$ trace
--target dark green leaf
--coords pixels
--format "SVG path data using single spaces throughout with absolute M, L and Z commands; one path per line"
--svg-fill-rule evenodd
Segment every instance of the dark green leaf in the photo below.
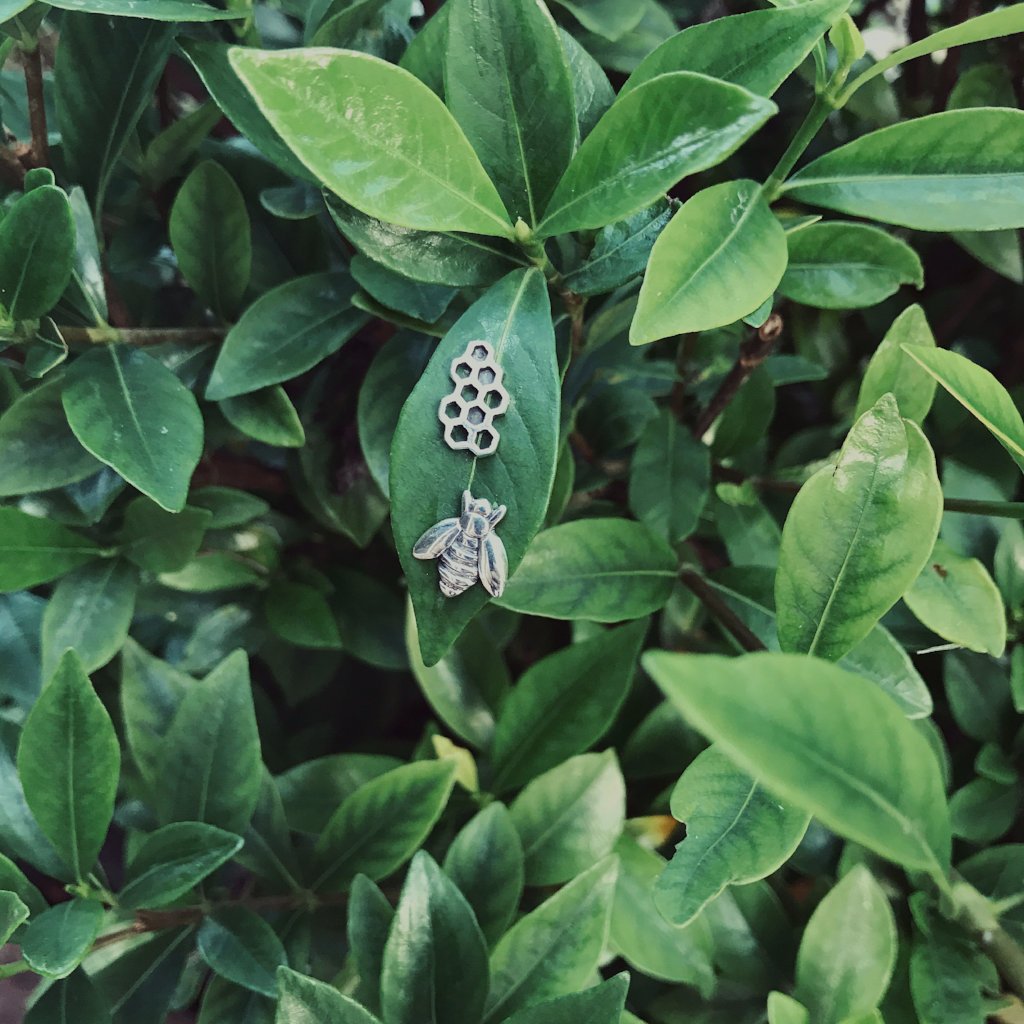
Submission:
M 47 908 L 47 904 L 38 889 L 28 881 L 21 869 L 5 856 L 0 853 L 0 890 L 12 893 L 18 896 L 32 914 L 40 914 Z
M 272 998 L 277 996 L 276 969 L 287 964 L 287 955 L 281 941 L 268 923 L 256 913 L 242 906 L 223 907 L 205 918 L 197 933 L 197 944 L 200 955 L 216 974 L 237 984 Z
M 357 875 L 353 881 L 348 903 L 347 935 L 350 952 L 358 977 L 356 994 L 361 1003 L 377 1014 L 380 1010 L 380 985 L 385 946 L 394 917 L 394 909 L 377 886 L 364 875 Z
M 379 1024 L 376 1017 L 356 1003 L 325 983 L 311 979 L 287 968 L 279 968 L 277 980 L 280 990 L 280 997 L 275 1024 L 342 1024 Z
M 142 18 L 158 21 L 181 22 L 207 22 L 244 17 L 239 11 L 220 9 L 196 0 L 52 0 L 51 6 L 67 11 L 82 12 L 132 18 Z
M 16 893 L 5 890 L 0 890 L 0 944 L 6 944 L 17 929 L 29 918 L 30 912 L 29 908 Z
M 615 100 L 615 93 L 605 73 L 599 64 L 568 31 L 560 27 L 559 35 L 569 63 L 578 131 L 581 138 L 586 137 Z
M 265 613 L 272 630 L 284 639 L 298 646 L 312 648 L 338 648 L 342 646 L 336 622 L 325 597 L 319 590 L 306 584 L 282 581 L 274 584 L 268 590 L 264 606 Z
M 206 399 L 220 400 L 256 391 L 299 375 L 335 352 L 367 322 L 367 316 L 350 305 L 356 286 L 346 273 L 319 273 L 293 279 L 267 293 L 249 307 L 225 339 L 206 390 Z
M 444 285 L 433 285 L 412 280 L 398 272 L 365 256 L 357 255 L 351 260 L 350 269 L 353 277 L 371 297 L 389 310 L 394 310 L 427 323 L 433 323 L 439 319 L 451 303 L 456 293 L 455 289 Z
M 112 1024 L 110 1007 L 82 969 L 51 984 L 27 1012 L 23 1024 L 51 1024 L 72 1020 L 79 1024 Z
M 236 313 L 250 278 L 252 259 L 250 223 L 242 193 L 228 172 L 215 162 L 207 160 L 195 167 L 179 189 L 169 219 L 170 240 L 182 274 L 187 282 L 213 312 L 224 320 Z
M 953 923 L 933 915 L 927 935 L 915 934 L 910 965 L 910 985 L 913 997 L 913 1006 L 920 1024 L 981 1024 L 989 1017 L 983 992 L 996 984 L 992 964 L 970 939 Z
M 584 142 L 554 192 L 537 232 L 543 236 L 602 227 L 647 207 L 683 177 L 722 162 L 777 111 L 774 104 L 741 88 L 700 75 L 682 73 L 658 76 L 615 103 Z
M 33 971 L 47 978 L 59 979 L 68 976 L 78 965 L 89 951 L 103 924 L 104 910 L 100 903 L 81 899 L 73 899 L 56 905 L 32 920 L 23 933 L 20 940 L 22 955 Z
M 624 1013 L 624 1005 L 629 983 L 629 976 L 623 972 L 609 980 L 582 992 L 543 1002 L 519 1011 L 508 1018 L 507 1024 L 599 1024 L 619 1024 L 620 1020 L 625 1024 L 630 1015 Z
M 119 778 L 120 752 L 113 725 L 74 652 L 67 652 L 25 722 L 18 751 L 18 771 L 32 815 L 80 881 L 90 872 L 104 841 L 111 818 Z
M 518 571 L 513 575 L 499 604 L 519 612 L 556 618 L 581 619 L 610 622 L 642 617 L 664 606 L 672 590 L 677 572 L 676 557 L 668 545 L 639 523 L 618 519 L 587 519 L 547 529 L 532 543 Z
M 91 454 L 117 471 L 124 479 L 169 511 L 176 512 L 184 507 L 192 473 L 199 460 L 203 444 L 203 419 L 194 397 L 173 372 L 145 352 L 125 346 L 107 345 L 78 357 L 68 369 L 62 402 L 70 425 L 79 441 Z
M 831 829 L 902 865 L 941 875 L 949 862 L 950 833 L 941 774 L 928 742 L 893 702 L 871 682 L 813 657 L 772 653 L 752 654 L 737 659 L 656 652 L 645 655 L 643 665 L 678 709 L 743 769 L 751 773 L 771 792 L 816 816 Z
M 137 565 L 154 573 L 174 572 L 182 568 L 197 554 L 207 528 L 212 525 L 213 514 L 206 509 L 187 506 L 180 512 L 171 514 L 143 496 L 128 505 L 120 537 L 121 554 Z
M 0 513 L 0 592 L 20 591 L 49 581 L 100 555 L 101 550 L 84 537 L 67 529 L 53 521 L 29 515 L 14 508 L 1 508 Z

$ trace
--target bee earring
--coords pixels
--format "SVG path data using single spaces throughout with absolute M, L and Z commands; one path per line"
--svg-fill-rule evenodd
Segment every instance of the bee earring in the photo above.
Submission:
M 413 549 L 414 558 L 439 560 L 439 588 L 446 597 L 455 597 L 469 589 L 479 580 L 489 594 L 498 598 L 503 591 L 508 573 L 507 557 L 503 543 L 493 530 L 508 511 L 504 505 L 493 507 L 486 498 L 476 499 L 468 489 L 462 492 L 460 516 L 445 519 L 428 529 L 419 539 Z M 502 383 L 503 370 L 497 365 L 492 347 L 486 341 L 471 341 L 462 355 L 453 361 L 450 374 L 455 388 L 440 401 L 438 416 L 444 427 L 444 440 L 452 450 L 467 450 L 477 457 L 493 455 L 501 438 L 493 420 L 508 409 L 509 395 Z

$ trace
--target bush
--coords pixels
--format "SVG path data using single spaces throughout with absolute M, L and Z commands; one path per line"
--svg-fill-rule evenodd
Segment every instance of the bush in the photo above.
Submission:
M 414 0 L 10 0 L 5 4 L 0 244 L 0 713 L 0 979 L 37 975 L 28 1024 L 307 1024 L 976 1024 L 1024 997 L 1024 846 L 1019 845 L 1024 696 L 1024 503 L 1017 503 L 1024 425 L 1011 392 L 1020 379 L 1024 134 L 1020 73 L 1024 4 L 982 12 L 910 0 L 909 41 L 881 4 L 815 0 L 735 13 L 675 0 L 456 0 L 423 6 Z

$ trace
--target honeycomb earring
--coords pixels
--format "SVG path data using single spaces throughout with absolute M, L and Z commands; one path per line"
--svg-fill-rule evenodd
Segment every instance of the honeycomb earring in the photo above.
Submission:
M 505 505 L 494 506 L 485 498 L 475 498 L 468 489 L 462 492 L 460 515 L 440 521 L 425 532 L 414 546 L 413 555 L 419 559 L 439 559 L 439 588 L 445 597 L 456 597 L 471 588 L 478 580 L 489 594 L 497 598 L 503 592 L 508 572 L 507 557 L 503 543 L 493 530 L 508 511 Z M 468 452 L 479 458 L 495 454 L 501 437 L 494 421 L 507 410 L 510 398 L 502 382 L 503 372 L 489 343 L 481 339 L 470 342 L 462 355 L 453 360 L 450 371 L 453 388 L 439 403 L 438 416 L 444 428 L 444 440 L 451 450 Z

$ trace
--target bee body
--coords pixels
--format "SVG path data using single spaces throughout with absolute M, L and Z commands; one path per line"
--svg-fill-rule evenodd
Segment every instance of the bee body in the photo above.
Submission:
M 439 585 L 443 594 L 448 597 L 454 597 L 466 591 L 477 582 L 478 576 L 479 550 L 480 543 L 477 538 L 460 532 L 453 543 L 442 552 L 439 561 Z

